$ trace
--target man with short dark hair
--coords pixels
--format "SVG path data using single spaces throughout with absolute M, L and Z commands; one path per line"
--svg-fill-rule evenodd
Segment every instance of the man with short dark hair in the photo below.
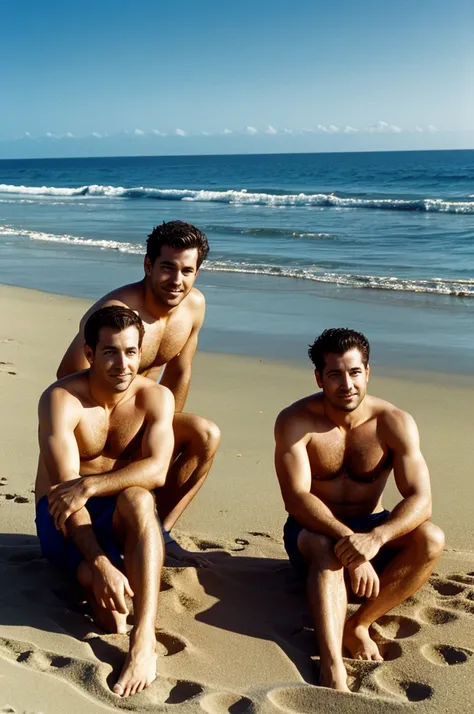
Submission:
M 163 553 L 163 544 L 152 491 L 164 485 L 173 449 L 173 430 L 174 400 L 170 390 L 138 375 L 144 331 L 141 319 L 132 310 L 110 305 L 91 315 L 85 323 L 86 344 L 84 350 L 90 368 L 57 381 L 44 392 L 39 403 L 39 434 L 40 456 L 36 485 L 36 526 L 43 553 L 53 564 L 68 571 L 85 589 L 96 623 L 108 632 L 126 633 L 127 596 L 133 597 L 134 623 L 130 636 L 130 649 L 120 676 L 112 691 L 121 696 L 129 696 L 147 687 L 156 678 L 156 617 Z
M 192 362 L 198 343 L 198 334 L 204 319 L 205 303 L 203 295 L 193 287 L 200 267 L 209 252 L 207 237 L 191 224 L 180 221 L 172 221 L 157 226 L 149 236 L 144 264 L 145 275 L 142 281 L 117 288 L 96 302 L 81 320 L 80 330 L 63 357 L 57 374 L 59 378 L 87 367 L 83 349 L 84 339 L 84 325 L 88 317 L 99 308 L 110 305 L 121 305 L 136 311 L 142 319 L 145 327 L 139 373 L 169 388 L 175 399 L 175 417 L 173 422 L 175 445 L 171 468 L 166 483 L 160 491 L 158 507 L 163 526 L 167 552 L 175 557 L 190 559 L 190 554 L 180 549 L 169 534 L 180 515 L 202 486 L 209 471 L 220 441 L 220 431 L 214 423 L 203 417 L 183 412 L 191 377 Z
M 307 578 L 307 593 L 320 651 L 320 685 L 349 692 L 342 655 L 344 646 L 352 658 L 378 661 L 383 658 L 369 632 L 372 623 L 414 593 L 427 581 L 444 547 L 443 532 L 428 520 L 431 515 L 431 495 L 428 469 L 420 450 L 418 430 L 412 417 L 388 402 L 366 394 L 369 375 L 369 342 L 361 333 L 343 327 L 323 331 L 308 351 L 315 368 L 316 382 L 323 391 L 299 400 L 281 412 L 275 426 L 275 465 L 288 518 L 284 528 L 284 543 L 291 562 L 298 572 Z M 392 469 L 402 499 L 390 513 L 382 506 L 382 495 Z M 346 622 L 347 588 L 364 600 L 358 610 Z

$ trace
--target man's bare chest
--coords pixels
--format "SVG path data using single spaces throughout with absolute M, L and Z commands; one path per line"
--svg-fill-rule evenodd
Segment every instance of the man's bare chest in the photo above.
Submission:
M 113 461 L 128 461 L 135 457 L 140 451 L 142 438 L 145 426 L 144 414 L 132 403 L 116 409 L 112 414 L 108 414 L 100 407 L 94 407 L 84 410 L 84 415 L 75 431 L 75 436 L 77 441 L 81 463 L 92 461 L 100 457 Z
M 310 441 L 307 448 L 313 479 L 322 481 L 327 480 L 346 479 L 368 483 L 376 481 L 378 477 L 390 471 L 391 467 L 391 453 L 387 446 L 382 443 L 375 429 L 370 427 L 363 429 L 358 429 L 344 435 L 338 430 L 334 430 L 324 435 L 316 434 Z
M 186 314 L 180 317 L 171 318 L 166 321 L 158 321 L 151 323 L 145 324 L 145 333 L 142 346 L 142 356 L 140 364 L 140 372 L 166 364 L 180 353 L 188 341 L 192 328 L 192 318 Z

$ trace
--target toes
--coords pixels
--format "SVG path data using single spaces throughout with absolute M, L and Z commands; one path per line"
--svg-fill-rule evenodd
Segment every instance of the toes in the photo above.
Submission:
M 114 685 L 113 690 L 113 691 L 116 695 L 120 696 L 123 696 L 124 694 L 124 689 L 122 685 L 118 682 Z

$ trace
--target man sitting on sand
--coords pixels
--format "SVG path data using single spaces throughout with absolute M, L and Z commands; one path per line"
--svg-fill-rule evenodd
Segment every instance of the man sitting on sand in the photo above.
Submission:
M 444 548 L 444 536 L 441 530 L 430 522 L 431 502 L 429 472 L 420 450 L 418 430 L 412 417 L 388 402 L 366 395 L 369 373 L 369 343 L 361 333 L 343 328 L 324 330 L 308 351 L 315 368 L 316 381 L 322 392 L 301 399 L 281 412 L 276 422 L 275 433 L 276 443 L 275 464 L 288 517 L 284 530 L 284 543 L 291 562 L 296 569 L 307 576 L 307 594 L 320 650 L 320 685 L 348 692 L 347 677 L 342 656 L 344 647 L 352 658 L 380 661 L 382 657 L 369 631 L 372 623 L 413 594 L 427 581 Z M 402 498 L 391 513 L 382 506 L 382 496 L 391 470 Z M 345 622 L 347 603 L 346 585 L 354 594 L 364 599 L 358 610 Z
M 155 630 L 161 568 L 163 563 L 163 542 L 156 513 L 154 489 L 163 487 L 173 451 L 173 432 L 174 398 L 169 390 L 137 374 L 142 354 L 141 348 L 144 331 L 141 319 L 130 309 L 110 306 L 91 314 L 85 325 L 85 356 L 91 368 L 53 383 L 42 395 L 39 404 L 39 428 L 40 458 L 36 486 L 36 525 L 43 553 L 52 563 L 69 571 L 85 588 L 96 623 L 108 632 L 126 633 L 127 595 L 134 599 L 134 623 L 130 637 L 130 648 L 122 672 L 112 691 L 121 696 L 129 696 L 146 688 L 156 677 Z
M 209 250 L 206 236 L 192 225 L 181 221 L 172 221 L 156 227 L 148 238 L 144 263 L 145 277 L 139 282 L 119 287 L 96 302 L 81 320 L 80 330 L 63 357 L 57 375 L 60 378 L 88 367 L 84 352 L 84 326 L 89 316 L 99 308 L 112 305 L 120 305 L 136 311 L 143 321 L 145 331 L 138 373 L 170 388 L 175 400 L 175 415 L 173 423 L 175 445 L 171 468 L 165 486 L 160 490 L 159 512 L 163 527 L 167 553 L 175 557 L 188 559 L 192 557 L 174 542 L 169 533 L 179 517 L 204 483 L 220 441 L 220 432 L 216 425 L 203 417 L 183 412 L 190 382 L 192 361 L 198 344 L 198 334 L 204 319 L 205 303 L 203 295 L 193 287 L 199 269 Z

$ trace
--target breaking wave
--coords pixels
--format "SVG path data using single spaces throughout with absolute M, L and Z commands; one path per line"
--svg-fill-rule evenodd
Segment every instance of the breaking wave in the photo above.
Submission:
M 470 298 L 474 298 L 474 279 L 431 278 L 427 279 L 342 273 L 323 271 L 315 267 L 302 267 L 280 266 L 240 261 L 207 260 L 203 265 L 203 270 L 213 272 L 225 272 L 263 275 L 284 278 L 290 278 L 356 288 L 436 294 Z M 60 235 L 42 232 L 19 229 L 9 226 L 0 226 L 0 236 L 22 237 L 35 241 L 42 241 L 78 247 L 96 248 L 108 251 L 118 251 L 129 254 L 144 255 L 145 249 L 139 244 L 109 240 L 94 239 L 64 234 Z
M 0 193 L 12 195 L 79 197 L 83 196 L 128 199 L 148 199 L 173 201 L 207 202 L 217 202 L 238 205 L 258 205 L 272 207 L 307 206 L 334 208 L 391 210 L 402 211 L 438 212 L 456 214 L 474 214 L 474 201 L 449 201 L 439 198 L 406 199 L 402 198 L 381 198 L 341 197 L 331 193 L 319 193 L 315 194 L 299 193 L 276 194 L 263 192 L 254 192 L 245 190 L 167 189 L 139 187 L 128 188 L 98 185 L 90 185 L 74 188 L 21 186 L 0 184 Z

